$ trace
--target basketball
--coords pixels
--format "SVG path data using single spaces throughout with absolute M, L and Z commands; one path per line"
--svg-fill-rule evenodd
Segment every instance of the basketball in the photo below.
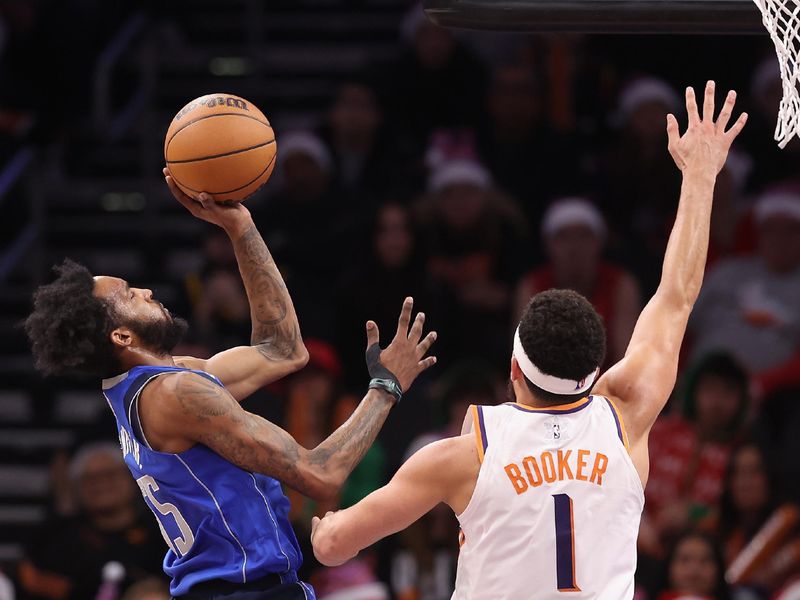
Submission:
M 191 197 L 207 191 L 217 202 L 241 201 L 253 194 L 269 179 L 274 167 L 277 148 L 274 132 L 268 120 L 260 110 L 249 101 L 231 94 L 217 93 L 203 96 L 191 101 L 178 112 L 172 121 L 166 135 L 164 150 L 166 162 L 173 178 L 182 191 Z

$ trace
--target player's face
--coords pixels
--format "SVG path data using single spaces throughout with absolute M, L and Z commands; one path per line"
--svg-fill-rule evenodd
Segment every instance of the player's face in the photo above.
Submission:
M 154 298 L 151 290 L 131 287 L 126 281 L 116 277 L 98 276 L 95 280 L 94 295 L 108 303 L 111 307 L 119 325 L 129 327 L 138 337 L 141 345 L 159 354 L 168 353 L 181 339 L 187 328 L 186 322 L 182 319 L 173 317 L 163 304 Z
M 168 310 L 158 301 L 153 298 L 152 290 L 132 287 L 125 280 L 113 277 L 100 276 L 95 278 L 95 295 L 109 303 L 123 321 L 130 321 L 148 323 L 162 321 L 171 321 L 172 317 Z
M 701 538 L 689 537 L 680 542 L 670 565 L 670 579 L 671 587 L 676 591 L 687 594 L 709 595 L 713 594 L 718 574 L 713 552 L 706 541 Z

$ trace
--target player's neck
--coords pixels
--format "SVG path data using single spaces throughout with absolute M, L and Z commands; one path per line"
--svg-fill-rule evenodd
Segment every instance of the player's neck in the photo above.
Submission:
M 171 354 L 159 354 L 144 348 L 127 348 L 121 356 L 120 360 L 125 372 L 136 366 L 176 366 Z
M 537 398 L 527 390 L 515 390 L 515 402 L 520 405 L 531 408 L 541 409 L 544 408 L 549 408 L 553 406 L 558 406 L 558 404 L 549 403 Z M 567 404 L 566 400 L 563 404 Z

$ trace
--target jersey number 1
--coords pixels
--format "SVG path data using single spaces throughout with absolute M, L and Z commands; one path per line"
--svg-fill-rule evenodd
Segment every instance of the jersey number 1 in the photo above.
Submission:
M 573 507 L 572 498 L 566 494 L 553 495 L 555 512 L 556 554 L 557 578 L 557 587 L 560 592 L 581 591 L 576 582 L 575 571 L 575 549 L 574 530 Z

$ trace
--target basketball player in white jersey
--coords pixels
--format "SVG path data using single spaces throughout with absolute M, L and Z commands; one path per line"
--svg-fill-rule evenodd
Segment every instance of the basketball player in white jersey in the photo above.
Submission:
M 579 599 L 626 600 L 633 598 L 637 535 L 648 474 L 648 433 L 674 387 L 680 348 L 690 312 L 700 290 L 707 255 L 712 199 L 716 176 L 724 165 L 731 143 L 746 124 L 745 113 L 726 131 L 736 97 L 730 91 L 718 119 L 714 121 L 714 82 L 707 83 L 702 119 L 691 87 L 685 92 L 689 126 L 681 137 L 675 116 L 667 116 L 669 151 L 684 175 L 679 207 L 666 252 L 660 286 L 640 316 L 624 358 L 597 380 L 606 347 L 602 321 L 585 298 L 571 291 L 548 291 L 534 296 L 523 315 L 514 338 L 510 377 L 515 401 L 497 406 L 470 406 L 462 436 L 429 444 L 411 457 L 388 484 L 352 507 L 314 520 L 312 540 L 316 557 L 327 566 L 343 563 L 377 540 L 407 527 L 441 501 L 451 506 L 461 525 L 461 544 L 454 600 L 504 600 L 575 598 Z

